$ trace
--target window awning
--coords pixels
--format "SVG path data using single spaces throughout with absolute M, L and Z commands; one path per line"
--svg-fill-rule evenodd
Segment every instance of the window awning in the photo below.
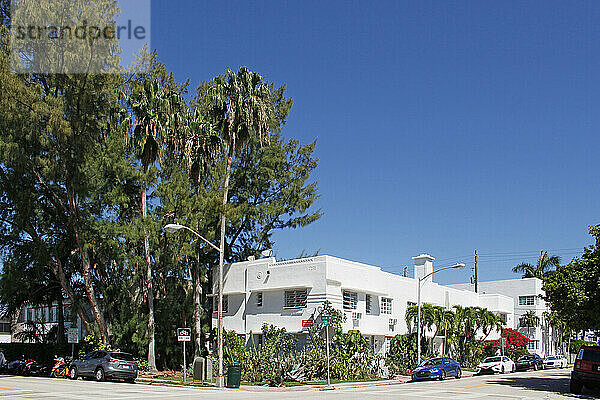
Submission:
M 304 289 L 308 289 L 312 288 L 312 286 L 306 285 L 296 285 L 292 286 L 285 286 L 271 287 L 273 286 L 263 288 L 259 288 L 251 289 L 250 292 L 255 292 L 274 291 L 287 290 Z

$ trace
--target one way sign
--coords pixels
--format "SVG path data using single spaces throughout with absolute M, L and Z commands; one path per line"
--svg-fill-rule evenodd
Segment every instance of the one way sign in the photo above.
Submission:
M 177 331 L 178 341 L 183 342 L 191 341 L 191 328 L 178 328 Z

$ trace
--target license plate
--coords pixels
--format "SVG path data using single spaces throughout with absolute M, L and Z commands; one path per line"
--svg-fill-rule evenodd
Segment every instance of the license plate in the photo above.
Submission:
M 124 369 L 130 369 L 133 368 L 129 365 L 122 365 L 120 366 Z

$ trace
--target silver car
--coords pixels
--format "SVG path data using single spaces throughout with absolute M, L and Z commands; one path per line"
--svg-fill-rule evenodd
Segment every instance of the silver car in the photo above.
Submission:
M 98 381 L 103 381 L 107 379 L 123 379 L 129 382 L 134 382 L 137 376 L 138 371 L 138 367 L 132 355 L 124 352 L 104 351 L 95 351 L 88 354 L 81 359 L 74 360 L 70 365 L 69 374 L 70 379 L 76 379 L 80 376 L 94 378 Z

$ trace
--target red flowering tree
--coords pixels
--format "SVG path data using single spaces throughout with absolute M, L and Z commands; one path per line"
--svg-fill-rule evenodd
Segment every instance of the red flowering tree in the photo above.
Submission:
M 515 360 L 522 355 L 527 353 L 527 348 L 526 348 L 530 341 L 531 340 L 516 330 L 509 328 L 504 328 L 501 334 L 501 338 L 506 338 L 505 350 L 507 355 Z M 485 354 L 489 356 L 497 354 L 501 351 L 500 348 L 501 344 L 500 339 L 494 340 L 488 341 L 484 349 Z

